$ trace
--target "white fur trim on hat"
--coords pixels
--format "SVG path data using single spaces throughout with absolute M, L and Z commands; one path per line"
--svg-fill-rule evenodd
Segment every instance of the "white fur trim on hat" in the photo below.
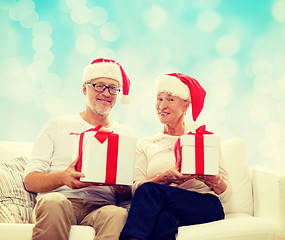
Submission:
M 170 94 L 174 96 L 180 97 L 182 99 L 186 100 L 190 99 L 190 91 L 187 85 L 184 84 L 180 79 L 173 76 L 166 75 L 162 75 L 158 77 L 156 81 L 156 88 L 157 92 L 165 92 Z
M 108 62 L 102 62 L 100 63 L 95 63 L 87 65 L 85 68 L 84 68 L 82 80 L 84 84 L 85 83 L 93 79 L 99 78 L 102 77 L 113 79 L 119 82 L 119 87 L 123 86 L 122 85 L 122 74 L 120 68 L 116 63 Z

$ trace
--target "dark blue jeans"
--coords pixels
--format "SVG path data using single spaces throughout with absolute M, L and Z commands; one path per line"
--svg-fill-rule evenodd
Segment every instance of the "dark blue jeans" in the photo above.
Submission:
M 224 213 L 223 208 L 218 198 L 211 194 L 205 194 L 189 191 L 174 187 L 148 182 L 140 186 L 136 191 L 129 213 L 127 221 L 120 235 L 120 240 L 125 240 L 131 237 L 135 237 L 141 240 L 175 240 L 175 235 L 178 231 L 179 226 L 191 225 L 209 222 L 224 219 Z

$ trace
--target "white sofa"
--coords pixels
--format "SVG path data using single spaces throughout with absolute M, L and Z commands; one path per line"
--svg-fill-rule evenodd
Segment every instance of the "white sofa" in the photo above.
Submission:
M 215 222 L 184 227 L 180 227 L 177 236 L 177 240 L 250 240 L 280 240 L 285 239 L 285 174 L 281 173 L 261 167 L 248 168 L 247 159 L 247 152 L 245 144 L 241 139 L 230 139 L 222 142 L 222 152 L 231 181 L 233 192 L 232 199 L 225 207 L 226 219 Z M 0 240 L 31 240 L 33 224 L 30 224 L 30 216 L 34 203 L 35 195 L 29 193 L 24 190 L 22 180 L 23 172 L 26 162 L 27 157 L 32 149 L 32 142 L 0 142 Z M 84 226 L 72 226 L 69 239 L 93 239 L 95 234 L 93 228 Z

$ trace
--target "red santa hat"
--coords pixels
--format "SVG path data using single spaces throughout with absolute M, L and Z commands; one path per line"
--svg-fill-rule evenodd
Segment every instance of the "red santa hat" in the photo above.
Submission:
M 120 64 L 113 60 L 101 58 L 97 59 L 95 59 L 91 64 L 87 65 L 84 69 L 82 78 L 83 84 L 90 81 L 90 80 L 102 77 L 113 79 L 119 82 L 119 87 L 122 87 L 123 95 L 121 99 L 122 103 L 127 105 L 130 101 L 128 94 L 129 94 L 130 82 L 130 81 Z
M 156 88 L 157 92 L 165 92 L 178 97 L 185 100 L 190 100 L 192 105 L 192 117 L 195 122 L 200 113 L 203 108 L 206 93 L 198 81 L 191 77 L 184 74 L 178 73 L 170 73 L 172 74 L 167 74 L 159 76 L 156 81 Z

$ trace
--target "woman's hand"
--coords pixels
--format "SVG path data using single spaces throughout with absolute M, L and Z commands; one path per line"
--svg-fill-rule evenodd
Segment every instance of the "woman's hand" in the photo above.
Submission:
M 215 193 L 219 195 L 225 191 L 227 187 L 227 185 L 226 183 L 220 175 L 196 175 L 196 179 L 203 182 L 212 189 Z
M 158 175 L 154 180 L 154 182 L 156 182 L 160 184 L 168 185 L 172 183 L 174 183 L 178 185 L 180 185 L 189 180 L 190 179 L 194 178 L 196 177 L 190 174 L 182 174 L 178 171 L 178 167 L 176 166 L 174 166 L 174 167 L 161 174 Z

